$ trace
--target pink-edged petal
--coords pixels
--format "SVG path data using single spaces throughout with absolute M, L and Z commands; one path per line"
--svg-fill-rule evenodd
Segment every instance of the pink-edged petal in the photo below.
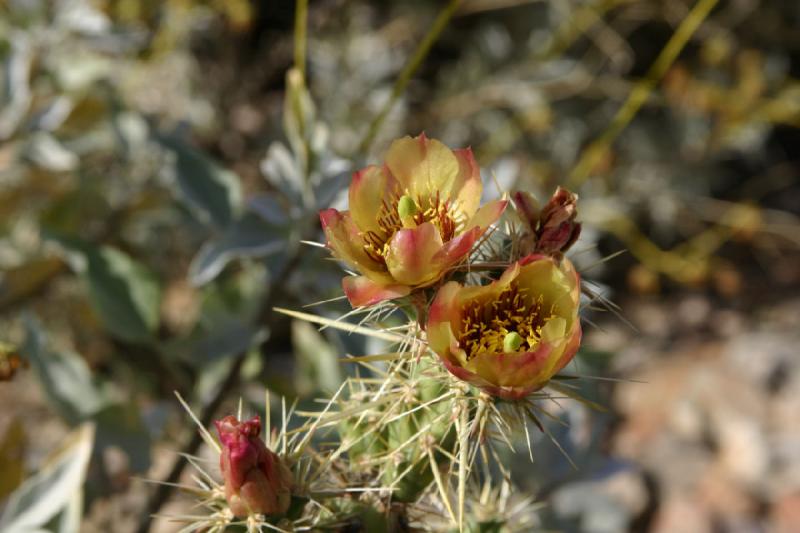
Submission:
M 494 385 L 472 372 L 455 363 L 442 359 L 442 363 L 449 372 L 457 378 L 481 389 L 490 395 L 508 400 L 518 400 L 526 396 L 535 389 L 532 387 L 503 387 Z
M 386 300 L 390 300 L 408 295 L 410 292 L 410 287 L 397 284 L 381 284 L 376 282 L 365 276 L 348 276 L 342 279 L 343 289 L 348 300 L 353 307 L 370 306 Z
M 371 277 L 380 282 L 390 282 L 391 278 L 385 270 L 382 264 L 376 262 L 365 253 L 363 246 L 363 241 L 348 211 L 340 212 L 335 209 L 326 209 L 319 213 L 321 224 L 329 245 L 335 256 L 362 273 Z
M 423 286 L 434 282 L 440 278 L 442 274 L 441 265 L 437 265 L 434 259 L 443 247 L 443 243 L 438 229 L 433 223 L 427 222 L 413 228 L 409 228 L 398 230 L 391 239 L 386 257 L 386 264 L 393 278 L 399 283 L 412 286 Z
M 497 221 L 504 211 L 508 203 L 508 200 L 496 200 L 488 203 L 481 207 L 473 217 L 469 220 L 465 226 L 466 228 L 479 227 L 482 234 L 491 225 Z
M 472 217 L 478 209 L 482 192 L 482 183 L 479 167 L 470 148 L 452 150 L 459 163 L 459 171 L 451 190 L 443 192 L 446 194 L 443 197 L 454 201 L 459 211 L 467 217 Z
M 576 320 L 568 337 L 565 345 L 564 350 L 556 364 L 553 375 L 561 370 L 572 360 L 579 349 L 582 337 L 582 329 L 579 320 Z
M 390 203 L 396 201 L 395 197 L 399 191 L 397 182 L 391 175 L 386 167 L 372 165 L 354 173 L 349 190 L 349 208 L 354 222 L 360 231 L 381 231 L 378 223 L 381 207 L 385 200 Z
M 455 264 L 468 255 L 475 243 L 483 232 L 477 226 L 455 237 L 446 243 L 444 245 L 435 259 L 436 263 L 441 264 L 446 267 Z
M 576 285 L 576 273 L 568 268 L 564 268 L 566 263 L 560 264 L 555 260 L 547 255 L 533 260 L 526 258 L 521 261 L 522 265 L 518 281 L 521 287 L 526 288 L 528 296 L 542 297 L 544 307 L 551 309 L 554 314 L 569 320 L 570 324 L 577 315 L 579 296 L 579 290 Z
M 438 140 L 427 138 L 424 133 L 415 138 L 407 137 L 396 140 L 391 144 L 385 159 L 387 167 L 403 189 L 414 198 L 427 198 L 433 196 L 438 191 L 443 199 L 450 198 L 460 172 L 460 164 L 452 150 Z
M 443 358 L 441 358 L 442 363 L 448 371 L 456 377 L 473 385 L 480 387 L 484 387 L 491 386 L 491 384 L 476 374 L 468 370 L 456 362 Z
M 428 343 L 431 349 L 442 357 L 449 357 L 451 345 L 456 342 L 453 332 L 453 328 L 457 328 L 460 323 L 460 310 L 457 297 L 459 292 L 462 288 L 458 282 L 451 281 L 443 285 L 438 291 L 429 309 L 426 329 Z
M 471 358 L 466 366 L 468 370 L 474 372 L 493 385 L 504 387 L 529 387 L 547 380 L 551 376 L 546 376 L 553 352 L 557 347 L 550 343 L 539 343 L 535 350 L 523 352 L 505 353 L 484 352 L 476 354 Z
M 446 243 L 437 259 L 447 266 L 451 265 L 457 262 L 467 255 L 471 250 L 476 241 L 481 237 L 488 227 L 498 219 L 507 205 L 507 201 L 495 201 L 483 206 L 467 224 L 464 232 L 458 235 Z
M 458 295 L 459 301 L 459 305 L 463 307 L 468 302 L 476 301 L 484 304 L 499 297 L 502 292 L 516 279 L 519 274 L 520 268 L 516 262 L 510 265 L 499 278 L 488 285 L 482 286 L 466 286 Z

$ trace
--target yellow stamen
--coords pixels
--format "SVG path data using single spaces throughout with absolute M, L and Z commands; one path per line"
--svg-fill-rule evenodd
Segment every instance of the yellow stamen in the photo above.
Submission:
M 437 227 L 443 242 L 448 242 L 462 229 L 466 216 L 459 210 L 457 205 L 448 201 L 441 201 L 439 191 L 427 198 L 418 196 L 415 200 L 406 189 L 405 193 L 398 198 L 400 191 L 396 191 L 387 195 L 378 209 L 376 215 L 378 229 L 362 232 L 363 247 L 368 256 L 378 263 L 384 263 L 391 239 L 397 231 L 403 228 L 413 228 L 426 222 L 431 222 Z
M 552 305 L 546 314 L 542 294 L 535 298 L 526 297 L 525 290 L 518 287 L 515 282 L 503 290 L 496 299 L 486 303 L 474 301 L 467 303 L 462 311 L 462 320 L 459 343 L 466 353 L 469 359 L 482 352 L 500 353 L 534 349 L 540 343 L 542 328 L 553 315 Z

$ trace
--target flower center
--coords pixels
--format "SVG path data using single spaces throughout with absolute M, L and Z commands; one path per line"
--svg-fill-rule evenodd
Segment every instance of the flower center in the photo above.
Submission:
M 462 321 L 459 336 L 459 345 L 466 353 L 468 360 L 480 353 L 486 352 L 499 353 L 532 349 L 540 342 L 543 326 L 553 315 L 553 305 L 545 312 L 542 294 L 532 300 L 525 297 L 527 291 L 518 287 L 517 282 L 513 282 L 502 291 L 498 298 L 490 302 L 470 301 L 462 309 Z
M 398 230 L 405 228 L 410 229 L 426 222 L 432 222 L 438 230 L 443 242 L 447 242 L 453 238 L 464 223 L 463 216 L 449 200 L 442 201 L 438 190 L 435 195 L 428 198 L 414 197 L 407 193 L 402 195 L 395 193 L 384 199 L 376 216 L 379 230 L 363 232 L 362 237 L 364 241 L 364 250 L 370 258 L 379 263 L 385 264 L 385 260 L 391 239 Z

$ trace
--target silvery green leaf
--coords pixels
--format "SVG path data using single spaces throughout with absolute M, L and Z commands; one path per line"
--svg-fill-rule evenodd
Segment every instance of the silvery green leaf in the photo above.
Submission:
M 53 131 L 62 125 L 74 108 L 74 103 L 70 98 L 64 95 L 59 95 L 42 110 L 35 115 L 31 120 L 31 128 L 35 130 L 40 130 Z
M 23 32 L 12 32 L 9 39 L 10 49 L 2 65 L 2 77 L 0 77 L 0 124 L 0 140 L 6 139 L 12 135 L 24 117 L 29 107 L 31 100 L 31 92 L 29 84 L 29 79 L 32 60 L 32 52 L 29 40 Z
M 196 285 L 202 285 L 214 279 L 229 262 L 237 258 L 250 257 L 263 257 L 283 251 L 286 245 L 286 236 L 284 228 L 270 225 L 257 215 L 253 213 L 246 213 L 243 217 L 227 228 L 221 236 L 204 244 L 194 258 L 189 269 L 189 277 L 191 282 Z
M 204 222 L 210 222 L 221 228 L 225 228 L 235 219 L 241 208 L 242 200 L 241 184 L 237 175 L 221 167 L 181 140 L 174 137 L 162 137 L 158 140 L 175 155 L 171 166 L 168 170 L 178 197 L 189 205 Z
M 146 472 L 150 465 L 150 454 L 151 444 L 150 437 L 137 405 L 133 403 L 114 403 L 105 407 L 93 415 L 92 419 L 96 425 L 96 446 L 99 451 L 111 446 L 117 447 L 125 452 L 129 461 L 129 469 L 134 472 Z
M 63 146 L 56 138 L 49 133 L 43 131 L 39 131 L 31 136 L 25 149 L 25 155 L 31 162 L 40 167 L 53 172 L 62 172 L 72 170 L 77 167 L 79 160 L 77 155 Z
M 110 76 L 114 65 L 111 59 L 102 55 L 85 50 L 80 51 L 56 48 L 50 51 L 45 58 L 56 79 L 63 90 L 68 92 L 87 91 L 94 87 L 96 83 Z
M 55 20 L 55 25 L 71 31 L 88 35 L 101 35 L 107 32 L 111 29 L 111 22 L 107 16 L 101 11 L 94 8 L 91 3 L 85 0 L 67 0 L 56 3 L 57 10 Z
M 65 351 L 56 353 L 47 346 L 47 338 L 38 320 L 32 317 L 25 317 L 26 338 L 22 350 L 29 358 L 32 367 L 42 385 L 44 391 L 53 407 L 70 423 L 75 423 L 92 415 L 102 408 L 108 401 L 92 380 L 90 371 L 84 360 L 78 355 Z
M 292 324 L 292 340 L 297 360 L 297 392 L 309 394 L 317 390 L 328 392 L 336 391 L 342 383 L 343 378 L 337 353 L 327 341 L 313 326 L 306 322 L 295 320 Z
M 191 359 L 194 363 L 203 364 L 242 353 L 251 347 L 266 340 L 269 334 L 267 329 L 254 327 L 237 320 L 220 326 L 203 338 L 197 341 L 191 349 L 192 355 Z
M 325 209 L 333 206 L 334 202 L 340 194 L 345 195 L 351 178 L 349 168 L 343 168 L 339 173 L 327 176 L 314 188 L 314 193 L 317 204 L 317 209 Z
M 90 300 L 107 330 L 113 335 L 125 341 L 146 343 L 151 340 L 159 322 L 160 306 L 160 287 L 156 278 L 146 267 L 120 251 L 110 247 L 89 248 L 86 255 L 87 261 L 86 278 L 89 288 Z
M 149 137 L 148 127 L 146 122 L 142 116 L 134 112 L 123 111 L 114 113 L 112 117 L 112 124 L 118 140 L 124 153 L 129 156 L 136 154 L 137 151 L 145 150 L 148 145 Z
M 248 202 L 248 206 L 250 210 L 257 214 L 268 223 L 275 226 L 280 226 L 284 225 L 288 222 L 287 215 L 282 205 L 272 195 L 264 194 L 251 198 Z
M 73 494 L 66 506 L 58 518 L 57 533 L 80 533 L 82 519 L 84 499 L 84 495 L 82 490 L 76 490 Z
M 94 425 L 85 424 L 68 436 L 57 454 L 11 494 L 0 518 L 0 531 L 7 533 L 29 533 L 40 530 L 60 513 L 65 511 L 74 503 L 76 494 L 81 493 L 94 441 Z
M 261 172 L 270 184 L 287 196 L 290 201 L 301 203 L 304 189 L 303 173 L 301 168 L 294 156 L 284 144 L 279 142 L 274 142 L 269 146 L 266 157 L 262 161 L 260 165 Z

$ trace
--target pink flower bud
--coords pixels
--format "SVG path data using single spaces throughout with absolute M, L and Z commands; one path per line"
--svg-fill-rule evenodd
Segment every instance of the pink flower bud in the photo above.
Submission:
M 516 192 L 513 196 L 516 208 L 529 231 L 529 237 L 523 240 L 526 253 L 538 253 L 550 255 L 566 252 L 580 236 L 581 225 L 576 222 L 577 210 L 577 195 L 565 189 L 559 187 L 545 206 L 540 211 L 535 200 L 530 194 L 523 192 Z
M 283 463 L 278 455 L 268 449 L 260 437 L 261 427 L 260 417 L 256 416 L 246 421 L 239 421 L 232 415 L 215 422 L 222 445 L 220 460 L 220 466 L 225 483 L 225 495 L 231 510 L 237 516 L 245 516 L 257 513 L 267 515 L 280 515 L 287 511 L 290 504 L 293 477 L 291 472 Z
M 538 233 L 537 251 L 544 253 L 564 252 L 576 241 L 580 233 L 581 225 L 575 221 L 577 214 L 577 196 L 566 189 L 559 187 L 540 213 Z

